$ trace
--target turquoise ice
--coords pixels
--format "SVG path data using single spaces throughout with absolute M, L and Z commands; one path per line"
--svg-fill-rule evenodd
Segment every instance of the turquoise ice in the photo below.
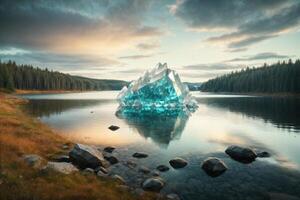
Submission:
M 145 74 L 138 79 L 130 83 L 128 87 L 125 86 L 118 95 L 119 107 L 120 112 L 129 114 L 130 113 L 169 113 L 188 112 L 192 112 L 196 110 L 198 106 L 196 101 L 189 91 L 186 85 L 182 83 L 178 75 L 175 71 L 168 68 L 166 63 L 164 64 L 159 63 L 154 69 L 145 72 Z

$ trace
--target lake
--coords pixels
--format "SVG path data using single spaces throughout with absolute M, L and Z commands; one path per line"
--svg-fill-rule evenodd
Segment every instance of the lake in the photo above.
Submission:
M 100 148 L 107 146 L 116 146 L 114 154 L 121 162 L 112 166 L 111 171 L 122 176 L 133 187 L 138 187 L 145 178 L 152 175 L 140 173 L 136 168 L 130 168 L 123 163 L 130 160 L 141 166 L 145 166 L 153 171 L 160 164 L 168 165 L 168 161 L 175 157 L 182 157 L 188 161 L 188 165 L 181 169 L 171 169 L 166 172 L 161 172 L 160 176 L 165 180 L 166 185 L 161 192 L 165 194 L 170 193 L 177 193 L 183 199 L 271 199 L 280 196 L 284 199 L 300 196 L 300 98 L 292 97 L 261 97 L 242 95 L 222 95 L 196 92 L 192 93 L 197 99 L 199 106 L 198 110 L 189 116 L 162 116 L 120 117 L 116 115 L 118 104 L 116 98 L 118 91 L 105 91 L 101 92 L 72 93 L 64 94 L 49 94 L 21 95 L 30 100 L 27 106 L 28 112 L 37 117 L 61 134 L 76 142 L 94 145 Z M 271 158 L 259 158 L 249 164 L 240 163 L 231 159 L 224 151 L 229 145 L 238 145 L 250 147 L 257 151 L 266 151 L 271 154 Z M 214 178 L 207 175 L 201 168 L 201 162 L 209 156 L 219 157 L 227 164 L 228 170 L 220 176 Z M 134 159 L 131 155 L 138 151 L 146 152 L 149 156 L 143 159 Z M 121 128 L 113 132 L 107 128 L 111 125 L 116 125 Z

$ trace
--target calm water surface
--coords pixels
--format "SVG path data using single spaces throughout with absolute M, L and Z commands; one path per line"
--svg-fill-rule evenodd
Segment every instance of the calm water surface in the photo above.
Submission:
M 158 164 L 168 164 L 169 160 L 178 156 L 188 160 L 189 165 L 183 169 L 177 170 L 172 169 L 160 175 L 167 183 L 161 193 L 175 192 L 185 199 L 274 199 L 279 196 L 288 197 L 300 197 L 300 99 L 284 97 L 262 97 L 235 95 L 223 95 L 195 92 L 200 108 L 190 116 L 165 117 L 161 116 L 143 117 L 116 117 L 116 112 L 118 104 L 115 99 L 118 92 L 107 91 L 105 92 L 96 92 L 64 94 L 22 95 L 30 100 L 28 107 L 29 112 L 36 116 L 62 134 L 77 142 L 95 145 L 101 148 L 110 145 L 118 147 L 114 154 L 122 161 L 111 168 L 112 172 L 122 175 L 129 184 L 136 187 L 148 176 L 137 172 L 137 169 L 131 169 L 122 164 L 127 160 L 132 160 L 141 166 L 145 166 L 154 170 Z M 223 152 L 227 147 L 234 144 L 252 147 L 258 151 L 267 151 L 273 156 L 269 158 L 260 158 L 250 164 L 243 164 L 232 160 Z M 227 165 L 229 169 L 221 176 L 214 178 L 207 176 L 200 167 L 203 160 L 211 155 L 221 158 Z M 137 160 L 130 156 L 137 151 L 143 151 L 149 154 L 149 158 Z M 113 124 L 120 126 L 119 130 L 112 132 L 107 127 Z

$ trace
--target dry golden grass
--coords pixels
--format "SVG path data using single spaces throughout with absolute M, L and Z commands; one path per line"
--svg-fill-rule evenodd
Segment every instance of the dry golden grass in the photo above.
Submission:
M 52 172 L 44 173 L 37 169 L 32 168 L 26 165 L 21 158 L 23 154 L 37 154 L 46 159 L 56 154 L 67 153 L 61 148 L 63 144 L 73 145 L 70 142 L 55 133 L 48 127 L 41 123 L 36 119 L 29 116 L 22 110 L 22 105 L 27 101 L 6 95 L 0 93 L 0 184 L 0 199 L 3 200 L 43 200 L 78 199 L 82 200 L 89 199 L 109 200 L 130 199 L 156 199 L 156 194 L 147 193 L 142 196 L 135 196 L 129 192 L 121 189 L 115 181 L 102 179 L 96 176 L 85 176 L 79 173 L 68 175 L 59 174 Z

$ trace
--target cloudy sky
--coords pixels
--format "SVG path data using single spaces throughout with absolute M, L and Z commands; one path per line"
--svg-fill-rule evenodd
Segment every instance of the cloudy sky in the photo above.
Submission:
M 192 81 L 199 82 L 247 66 L 259 65 L 265 62 L 272 63 L 278 60 L 283 60 L 300 58 L 300 0 L 167 0 L 31 0 L 0 0 L 0 60 L 13 59 L 19 64 L 24 63 L 60 71 L 71 74 L 97 78 L 133 80 L 146 70 L 154 66 L 159 62 L 167 62 L 170 67 L 178 71 L 184 81 Z

